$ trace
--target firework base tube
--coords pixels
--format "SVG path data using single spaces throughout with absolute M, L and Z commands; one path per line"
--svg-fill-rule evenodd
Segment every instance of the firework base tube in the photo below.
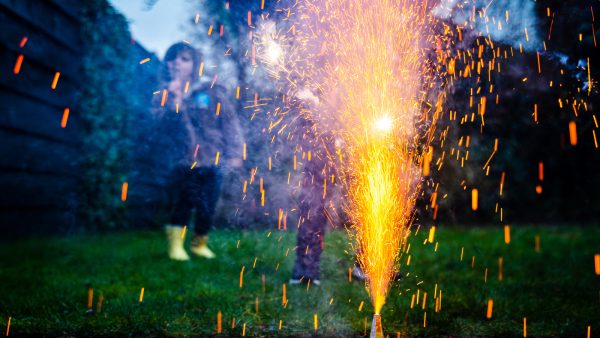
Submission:
M 374 314 L 372 322 L 372 325 L 370 334 L 370 338 L 383 338 L 383 332 L 381 322 L 381 316 L 378 314 Z

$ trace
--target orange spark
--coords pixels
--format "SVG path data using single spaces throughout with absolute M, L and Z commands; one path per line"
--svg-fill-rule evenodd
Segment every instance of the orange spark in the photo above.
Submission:
M 569 135 L 570 143 L 572 146 L 576 146 L 577 144 L 577 129 L 576 122 L 574 121 L 570 121 L 569 124 Z
M 123 182 L 122 187 L 121 197 L 121 201 L 125 202 L 127 198 L 128 188 L 128 182 Z
M 491 319 L 492 318 L 493 304 L 493 299 L 489 298 L 491 299 L 488 299 L 487 306 L 486 317 L 487 319 Z
M 240 272 L 239 281 L 239 288 L 242 288 L 243 286 L 243 276 L 245 268 L 245 266 L 242 266 L 242 268 Z
M 286 287 L 286 283 L 283 283 L 282 286 L 282 306 L 284 306 L 286 305 L 288 301 L 287 302 Z
M 471 193 L 472 200 L 471 207 L 473 211 L 476 211 L 478 208 L 478 190 L 476 189 L 472 189 L 472 195 Z
M 168 91 L 165 89 L 164 89 L 162 94 L 161 103 L 161 107 L 164 107 L 165 104 L 168 96 Z
M 56 72 L 53 79 L 51 86 L 51 89 L 54 90 L 56 89 L 58 81 L 60 76 L 60 72 Z
M 92 308 L 93 304 L 93 292 L 94 294 L 93 288 L 88 288 L 88 297 L 87 308 L 90 309 Z
M 63 110 L 63 113 L 61 121 L 61 128 L 66 128 L 69 115 L 70 111 L 70 107 L 69 109 L 68 107 Z
M 26 36 L 24 36 L 21 40 L 19 44 L 20 49 L 21 48 L 24 48 L 28 40 L 28 37 Z
M 14 75 L 19 74 L 19 73 L 21 69 L 24 58 L 24 56 L 23 54 L 19 54 L 15 63 L 13 70 Z
M 222 332 L 222 314 L 220 310 L 219 310 L 217 314 L 217 334 L 221 334 Z

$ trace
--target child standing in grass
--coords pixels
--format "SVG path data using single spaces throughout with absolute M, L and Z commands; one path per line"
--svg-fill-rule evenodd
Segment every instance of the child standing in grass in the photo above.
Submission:
M 154 111 L 156 126 L 153 135 L 155 150 L 153 156 L 159 156 L 161 166 L 160 171 L 166 180 L 165 188 L 167 193 L 169 222 L 165 228 L 168 239 L 168 254 L 171 259 L 183 261 L 190 258 L 184 248 L 184 226 L 190 224 L 193 217 L 195 223 L 191 245 L 191 252 L 204 258 L 214 258 L 215 254 L 207 245 L 208 235 L 216 205 L 220 194 L 222 178 L 222 169 L 241 167 L 243 140 L 239 120 L 223 87 L 201 82 L 198 75 L 200 64 L 200 55 L 194 48 L 185 43 L 176 43 L 167 50 L 160 76 L 163 89 L 155 100 Z

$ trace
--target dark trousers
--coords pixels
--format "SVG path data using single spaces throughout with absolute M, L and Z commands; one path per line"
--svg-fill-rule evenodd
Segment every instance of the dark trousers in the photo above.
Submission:
M 302 278 L 314 280 L 320 278 L 320 258 L 323 248 L 324 231 L 326 223 L 325 210 L 322 202 L 320 200 L 316 205 L 309 202 L 302 201 L 299 206 L 301 214 L 304 220 L 300 225 L 298 232 L 296 251 L 296 261 L 292 273 L 292 277 L 298 279 Z
M 292 277 L 296 279 L 301 278 L 315 280 L 320 279 L 320 257 L 323 250 L 323 243 L 326 224 L 327 220 L 326 214 L 326 208 L 330 200 L 328 196 L 323 196 L 324 186 L 322 169 L 325 162 L 313 159 L 312 163 L 305 167 L 304 176 L 299 196 L 300 198 L 298 207 L 302 218 L 298 231 L 296 251 L 296 259 L 292 273 Z
M 170 222 L 175 225 L 185 225 L 189 224 L 193 211 L 195 220 L 194 233 L 198 236 L 203 236 L 207 234 L 211 227 L 212 219 L 219 196 L 222 182 L 222 176 L 219 170 L 214 167 L 201 167 L 192 169 L 183 166 L 173 169 L 169 186 Z

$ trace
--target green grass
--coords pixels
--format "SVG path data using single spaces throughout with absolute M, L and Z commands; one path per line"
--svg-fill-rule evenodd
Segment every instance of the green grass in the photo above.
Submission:
M 183 264 L 166 259 L 164 233 L 150 231 L 2 242 L 0 248 L 0 331 L 2 335 L 11 316 L 10 336 L 33 335 L 216 335 L 217 312 L 222 311 L 224 335 L 240 336 L 245 323 L 247 336 L 306 336 L 313 333 L 313 318 L 317 313 L 319 324 L 317 334 L 323 336 L 361 336 L 370 326 L 372 308 L 363 284 L 348 281 L 347 270 L 354 263 L 348 251 L 348 239 L 342 230 L 327 233 L 322 265 L 322 283 L 320 287 L 287 286 L 288 306 L 282 307 L 282 285 L 289 277 L 294 258 L 295 232 L 233 231 L 220 230 L 211 232 L 211 244 L 219 256 L 217 260 L 194 259 Z M 502 228 L 449 229 L 437 228 L 435 241 L 439 241 L 437 253 L 433 244 L 424 244 L 428 228 L 410 236 L 411 266 L 405 266 L 407 255 L 401 256 L 403 281 L 392 286 L 382 313 L 384 331 L 394 338 L 397 331 L 403 336 L 462 337 L 522 336 L 523 317 L 527 317 L 527 337 L 551 336 L 585 337 L 589 325 L 593 336 L 600 332 L 600 277 L 594 272 L 594 254 L 600 253 L 600 229 L 564 227 L 541 228 L 512 226 L 512 243 L 505 245 Z M 101 312 L 86 313 L 89 287 L 94 289 L 94 309 L 101 293 L 104 299 Z M 442 310 L 436 314 L 434 295 L 436 286 L 442 293 Z M 494 302 L 492 319 L 486 319 L 486 304 L 490 297 Z M 498 259 L 502 255 L 504 264 L 503 281 L 498 281 Z M 535 253 L 534 238 L 538 233 L 541 239 L 541 252 Z M 419 291 L 420 304 L 410 308 L 411 297 Z M 241 267 L 245 267 L 242 289 L 238 286 Z M 423 292 L 427 292 L 426 309 L 422 309 Z M 427 312 L 427 327 L 423 327 L 423 312 Z M 142 286 L 144 290 L 143 302 L 138 302 Z M 484 272 L 487 267 L 489 276 L 484 284 Z M 463 261 L 459 257 L 464 246 Z M 472 256 L 476 264 L 471 269 Z

